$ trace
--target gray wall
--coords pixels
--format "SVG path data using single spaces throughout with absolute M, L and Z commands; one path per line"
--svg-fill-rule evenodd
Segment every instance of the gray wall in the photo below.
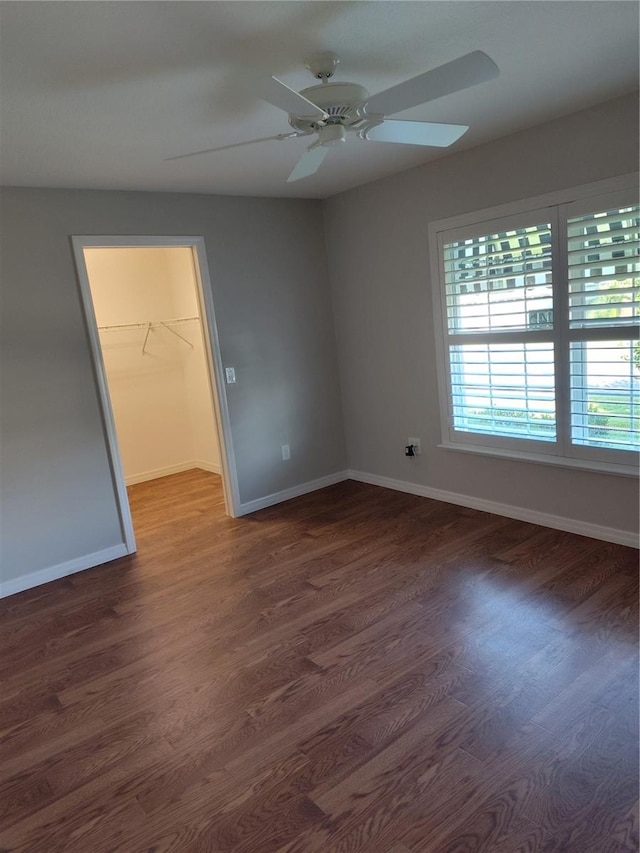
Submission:
M 201 235 L 205 237 L 223 360 L 235 366 L 239 383 L 227 392 L 242 503 L 345 469 L 346 462 L 321 208 L 320 202 L 237 198 L 196 195 L 16 189 L 2 190 L 1 264 L 2 310 L 2 417 L 1 578 L 9 580 L 117 545 L 121 538 L 69 237 L 74 234 Z M 282 463 L 280 444 L 291 444 L 291 462 Z
M 351 469 L 633 532 L 638 526 L 638 490 L 634 479 L 472 455 L 436 448 L 441 439 L 427 238 L 430 221 L 637 170 L 638 116 L 636 94 L 566 117 L 333 197 L 325 203 L 324 211 L 337 338 L 348 460 Z M 409 435 L 422 438 L 423 456 L 412 460 L 404 457 L 403 448 Z
M 638 495 L 634 480 L 437 450 L 440 434 L 427 243 L 428 221 L 634 170 L 637 166 L 637 100 L 633 95 L 340 195 L 324 203 L 325 236 L 319 202 L 165 194 L 21 189 L 2 190 L 0 276 L 2 292 L 1 389 L 2 490 L 0 508 L 1 578 L 10 580 L 117 545 L 121 539 L 69 237 L 74 234 L 204 235 L 206 243 L 224 362 L 237 368 L 238 384 L 227 390 L 241 501 L 246 502 L 344 469 L 343 409 L 350 468 L 432 487 L 630 531 L 637 527 Z M 423 438 L 423 456 L 407 461 L 401 452 L 409 434 Z M 280 444 L 291 444 L 292 461 L 281 463 Z M 327 281 L 327 250 L 330 267 L 335 328 Z M 338 334 L 339 382 L 333 335 Z

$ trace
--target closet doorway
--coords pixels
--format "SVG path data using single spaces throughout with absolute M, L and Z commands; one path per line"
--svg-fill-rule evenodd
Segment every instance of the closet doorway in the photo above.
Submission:
M 237 488 L 233 458 L 229 459 L 229 423 L 225 395 L 220 393 L 223 373 L 216 330 L 203 238 L 169 238 L 73 237 L 73 246 L 90 341 L 124 540 L 129 554 L 136 549 L 126 486 L 193 469 L 202 469 L 220 474 L 227 515 L 236 516 Z

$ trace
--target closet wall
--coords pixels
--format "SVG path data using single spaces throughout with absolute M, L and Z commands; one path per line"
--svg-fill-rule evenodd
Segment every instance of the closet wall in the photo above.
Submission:
M 178 247 L 86 248 L 85 255 L 124 471 L 127 483 L 139 482 L 195 467 L 220 472 L 220 456 L 208 378 L 191 249 Z M 146 327 L 122 328 L 128 324 L 154 324 L 148 332 Z M 167 323 L 180 318 L 192 318 L 185 322 Z

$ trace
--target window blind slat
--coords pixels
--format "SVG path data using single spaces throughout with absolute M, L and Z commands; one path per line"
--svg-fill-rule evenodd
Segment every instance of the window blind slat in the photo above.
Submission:
M 640 449 L 640 341 L 632 341 L 604 342 L 592 341 L 572 342 L 570 354 L 571 366 L 571 388 L 570 411 L 572 439 L 575 444 L 594 445 L 616 449 Z
M 568 251 L 568 256 L 570 263 L 585 261 L 586 263 L 606 260 L 611 261 L 637 258 L 639 251 L 631 233 L 624 241 L 602 245 L 598 247 L 582 247 Z
M 448 243 L 444 247 L 444 286 L 448 328 L 450 333 L 476 333 L 549 327 L 553 324 L 552 309 L 551 269 L 552 261 L 550 224 L 544 223 L 515 230 Z
M 609 296 L 619 296 L 630 297 L 637 296 L 637 288 L 632 286 L 628 287 L 616 287 L 606 290 L 606 294 Z M 586 289 L 574 288 L 570 282 L 570 295 L 573 297 L 579 297 L 598 296 L 603 292 L 592 289 Z
M 637 230 L 639 221 L 637 215 L 626 213 L 593 219 L 593 214 L 569 220 L 567 230 L 569 250 L 573 248 L 576 241 L 586 241 L 597 239 L 602 236 L 609 237 L 623 238 Z
M 450 346 L 451 393 L 454 429 L 458 430 L 550 441 L 555 441 L 555 395 L 553 371 L 553 347 L 551 343 L 495 344 L 459 344 Z
M 640 260 L 636 259 L 640 252 L 640 206 L 636 206 L 586 215 L 570 219 L 568 223 L 569 249 L 568 262 L 570 327 L 575 328 L 592 328 L 610 325 L 614 326 L 631 325 L 640 317 Z M 624 256 L 619 258 L 614 256 L 617 250 L 622 251 Z

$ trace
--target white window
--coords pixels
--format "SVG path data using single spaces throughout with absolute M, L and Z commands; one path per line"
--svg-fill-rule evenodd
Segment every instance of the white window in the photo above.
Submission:
M 432 252 L 437 252 L 438 278 L 435 305 L 440 317 L 439 356 L 444 442 L 446 447 L 629 473 L 637 470 L 640 435 L 640 214 L 636 190 L 619 190 L 599 197 L 580 187 L 573 199 L 569 190 L 557 202 L 527 210 L 524 202 L 513 213 L 491 218 L 476 214 L 432 225 Z

